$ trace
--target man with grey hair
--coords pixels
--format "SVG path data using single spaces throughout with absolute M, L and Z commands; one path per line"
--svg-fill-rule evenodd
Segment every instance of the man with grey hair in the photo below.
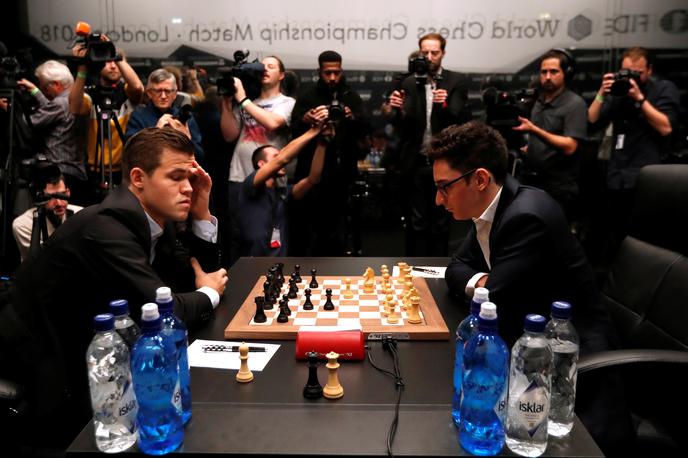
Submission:
M 155 70 L 149 75 L 146 88 L 146 93 L 150 101 L 147 105 L 138 108 L 132 115 L 126 128 L 125 139 L 129 138 L 141 130 L 148 127 L 156 127 L 160 128 L 168 125 L 181 132 L 191 139 L 194 145 L 197 160 L 204 158 L 201 143 L 201 134 L 198 126 L 190 110 L 190 105 L 179 106 L 175 101 L 177 96 L 177 87 L 174 75 L 163 68 Z
M 78 128 L 76 118 L 69 110 L 69 95 L 74 79 L 67 66 L 54 60 L 49 60 L 35 68 L 35 74 L 38 80 L 38 86 L 26 79 L 22 79 L 17 82 L 18 87 L 30 93 L 39 107 L 30 117 L 34 130 L 35 137 L 39 139 L 38 146 L 35 152 L 46 157 L 51 162 L 58 166 L 65 179 L 65 183 L 72 191 L 73 200 L 80 201 L 82 196 L 87 177 L 84 165 L 84 152 L 82 140 L 83 134 Z M 0 100 L 0 107 L 7 109 L 7 103 Z

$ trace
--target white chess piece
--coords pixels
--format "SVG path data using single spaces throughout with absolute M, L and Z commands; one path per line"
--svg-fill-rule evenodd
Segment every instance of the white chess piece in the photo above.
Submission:
M 239 371 L 236 376 L 236 380 L 241 383 L 246 383 L 252 381 L 254 377 L 248 366 L 248 361 L 249 346 L 243 341 L 239 348 L 241 364 Z
M 339 354 L 332 351 L 326 354 L 328 360 L 326 366 L 328 370 L 328 380 L 323 390 L 324 397 L 331 399 L 337 399 L 343 397 L 344 391 L 338 379 L 337 369 L 341 366 L 337 361 Z

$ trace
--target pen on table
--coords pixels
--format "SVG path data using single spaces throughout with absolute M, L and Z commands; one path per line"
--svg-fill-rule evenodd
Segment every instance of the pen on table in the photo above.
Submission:
M 202 348 L 204 352 L 216 351 L 239 352 L 239 346 L 210 345 L 208 346 L 203 346 Z M 266 348 L 262 347 L 257 347 L 249 346 L 248 349 L 249 352 L 266 352 Z
M 429 274 L 434 275 L 439 275 L 439 272 L 435 270 L 418 267 L 412 267 L 412 270 Z

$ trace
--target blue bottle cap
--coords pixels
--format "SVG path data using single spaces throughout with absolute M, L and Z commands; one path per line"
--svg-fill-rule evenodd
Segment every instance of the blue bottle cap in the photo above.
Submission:
M 546 319 L 542 315 L 534 314 L 529 314 L 525 317 L 524 324 L 524 330 L 526 331 L 540 333 L 544 331 L 546 323 Z
M 114 327 L 114 316 L 110 312 L 105 314 L 101 314 L 97 315 L 93 318 L 93 322 L 94 330 L 98 332 L 112 330 Z
M 124 299 L 120 299 L 118 300 L 114 300 L 109 303 L 109 307 L 110 311 L 114 316 L 118 316 L 127 315 L 129 312 L 128 301 Z
M 557 301 L 552 303 L 551 310 L 551 317 L 559 319 L 570 319 L 572 312 L 572 307 L 570 303 L 562 301 Z

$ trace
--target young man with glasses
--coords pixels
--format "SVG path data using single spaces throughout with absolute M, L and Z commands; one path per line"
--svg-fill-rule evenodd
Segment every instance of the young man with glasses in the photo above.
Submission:
M 157 69 L 150 74 L 147 82 L 146 93 L 150 101 L 147 105 L 138 108 L 132 115 L 127 126 L 125 136 L 127 140 L 141 130 L 148 127 L 156 127 L 160 128 L 168 125 L 181 132 L 191 139 L 194 145 L 196 160 L 202 160 L 204 154 L 201 144 L 201 133 L 193 115 L 189 115 L 188 121 L 183 122 L 179 118 L 183 108 L 174 103 L 177 97 L 177 87 L 174 75 L 165 69 Z
M 567 222 L 559 205 L 543 191 L 522 185 L 507 173 L 507 148 L 504 140 L 495 130 L 480 122 L 449 127 L 433 138 L 427 153 L 433 161 L 433 174 L 436 187 L 436 205 L 444 207 L 457 220 L 472 220 L 475 224 L 452 259 L 446 272 L 446 280 L 451 292 L 467 302 L 472 296 L 475 287 L 484 286 L 490 290 L 490 298 L 500 309 L 500 334 L 512 345 L 522 332 L 523 317 L 528 313 L 538 313 L 548 317 L 552 301 L 563 300 L 573 303 L 575 324 L 581 335 L 583 351 L 608 349 L 609 319 L 597 301 L 597 291 L 593 273 L 578 242 L 569 230 Z

